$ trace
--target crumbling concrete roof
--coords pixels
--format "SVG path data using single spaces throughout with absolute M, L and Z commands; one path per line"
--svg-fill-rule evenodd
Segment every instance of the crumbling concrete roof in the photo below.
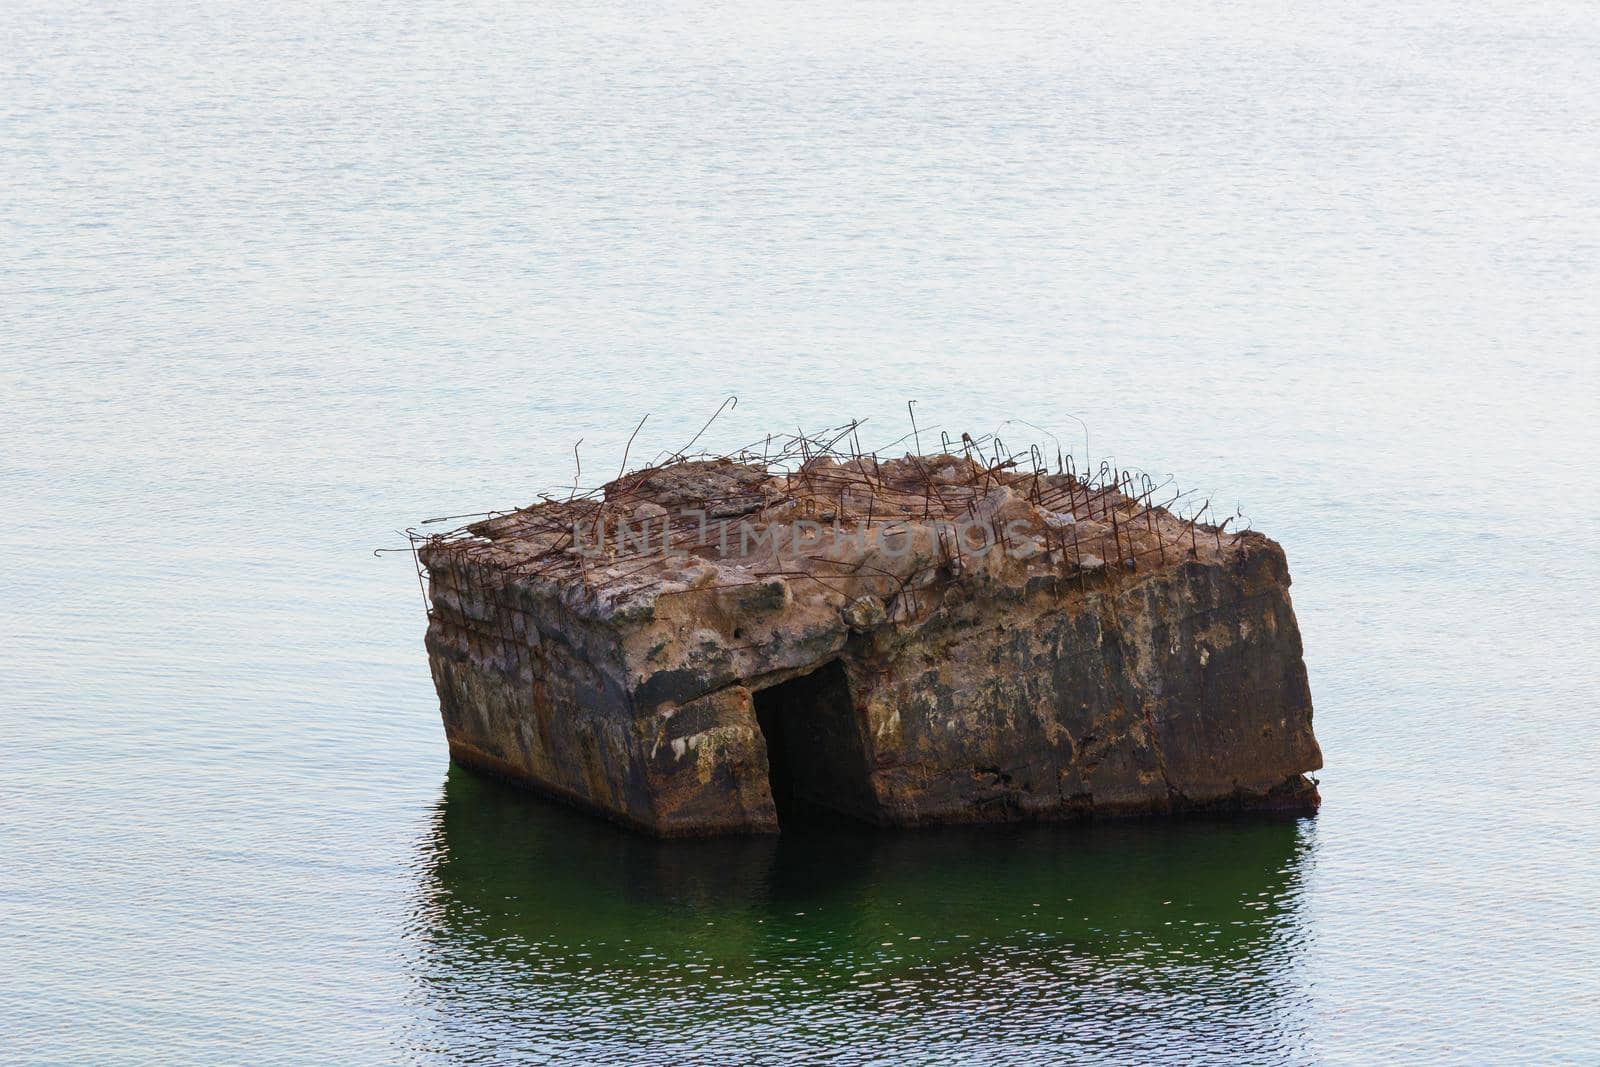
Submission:
M 556 498 L 488 517 L 448 534 L 419 538 L 423 562 L 493 570 L 498 580 L 544 586 L 581 615 L 606 618 L 688 591 L 782 584 L 865 618 L 918 612 L 927 596 L 958 582 L 1024 587 L 1032 580 L 1061 582 L 1114 572 L 1137 572 L 1225 554 L 1240 536 L 1198 521 L 1173 511 L 1183 496 L 1140 475 L 1103 465 L 1091 475 L 1080 474 L 1064 456 L 1050 469 L 1041 452 L 984 455 L 982 444 L 968 436 L 960 451 L 888 459 L 826 447 L 824 437 L 797 437 L 767 456 L 679 457 L 626 474 L 589 493 Z

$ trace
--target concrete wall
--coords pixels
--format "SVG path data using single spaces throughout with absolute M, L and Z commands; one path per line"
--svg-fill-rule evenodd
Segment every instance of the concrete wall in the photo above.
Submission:
M 492 574 L 453 572 L 445 560 L 433 565 L 428 648 L 453 759 L 656 833 L 691 834 L 778 829 L 756 699 L 782 705 L 794 761 L 809 761 L 798 786 L 811 800 L 877 823 L 911 825 L 1230 807 L 1312 807 L 1315 789 L 1300 775 L 1321 765 L 1283 554 L 1276 544 L 1254 535 L 1227 562 L 1188 562 L 1150 573 L 1059 585 L 1002 586 L 944 600 L 912 623 L 827 633 L 811 622 L 771 655 L 737 653 L 768 671 L 729 679 L 730 651 L 707 638 L 676 659 L 647 664 L 631 653 L 654 628 L 684 631 L 704 618 L 693 604 L 611 626 L 571 613 L 557 597 L 516 587 L 496 588 Z M 778 686 L 837 661 L 820 692 Z M 767 631 L 780 632 L 791 609 L 775 600 Z

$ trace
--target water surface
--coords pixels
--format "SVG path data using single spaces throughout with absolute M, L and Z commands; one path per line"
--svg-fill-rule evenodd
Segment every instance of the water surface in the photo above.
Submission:
M 1590 3 L 1133 4 L 489 5 L 483 3 L 69 6 L 25 0 L 10 7 L 0 67 L 0 426 L 5 568 L 0 985 L 9 1055 L 73 1062 L 618 1060 L 1374 1062 L 1600 1058 L 1600 870 L 1596 524 L 1600 323 L 1600 21 Z M 1193 485 L 1287 546 L 1324 753 L 1323 814 L 1309 821 L 1105 825 L 658 846 L 450 771 L 421 640 L 423 617 L 408 559 L 371 554 L 419 518 L 525 502 L 550 483 L 613 470 L 640 415 L 637 459 L 687 442 L 726 393 L 740 396 L 704 441 L 734 447 L 773 430 L 868 417 L 869 443 L 902 436 L 908 399 L 927 426 L 1028 438 L 1035 423 L 1076 449 Z

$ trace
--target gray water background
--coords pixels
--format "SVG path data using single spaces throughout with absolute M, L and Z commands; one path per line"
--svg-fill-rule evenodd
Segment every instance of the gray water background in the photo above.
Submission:
M 1597 523 L 1600 299 L 1600 13 L 1592 3 L 880 3 L 627 5 L 19 3 L 0 29 L 0 487 L 5 509 L 0 702 L 0 1056 L 45 1062 L 815 1060 L 1340 1062 L 1600 1058 Z M 1326 765 L 1321 816 L 1285 826 L 1093 827 L 864 841 L 819 851 L 745 843 L 672 853 L 448 771 L 409 559 L 371 554 L 421 517 L 524 503 L 552 483 L 614 467 L 635 421 L 650 412 L 635 458 L 682 445 L 728 393 L 740 398 L 705 438 L 714 448 L 860 416 L 879 442 L 900 437 L 911 398 L 924 425 L 1028 439 L 1027 419 L 1075 447 L 1196 486 L 1287 546 Z

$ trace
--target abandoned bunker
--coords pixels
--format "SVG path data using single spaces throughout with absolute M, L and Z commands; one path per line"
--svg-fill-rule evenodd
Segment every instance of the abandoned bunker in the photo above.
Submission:
M 657 835 L 773 832 L 822 812 L 887 827 L 1214 810 L 1313 811 L 1320 798 L 1306 773 L 1322 766 L 1285 555 L 1266 535 L 1182 517 L 1147 479 L 1102 466 L 1093 476 L 1025 456 L 986 456 L 973 446 L 883 460 L 799 437 L 783 455 L 672 459 L 622 476 L 590 494 L 553 497 L 415 542 L 430 604 L 426 642 L 452 760 Z

